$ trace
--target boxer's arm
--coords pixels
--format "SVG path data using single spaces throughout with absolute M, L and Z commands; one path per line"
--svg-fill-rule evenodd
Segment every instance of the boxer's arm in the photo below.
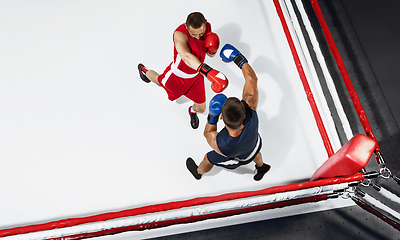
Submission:
M 257 109 L 259 96 L 258 93 L 258 87 L 257 83 L 258 79 L 253 69 L 248 63 L 249 62 L 245 62 L 242 66 L 242 72 L 245 79 L 245 83 L 243 89 L 242 99 L 248 104 L 251 109 L 255 110 Z
M 217 152 L 221 154 L 221 153 L 217 145 L 216 138 L 218 134 L 217 129 L 217 125 L 212 125 L 208 123 L 207 122 L 205 128 L 204 132 L 204 136 L 206 139 L 209 145 Z
M 187 36 L 183 33 L 179 31 L 175 31 L 174 34 L 174 39 L 175 47 L 178 53 L 181 57 L 184 62 L 190 67 L 196 71 L 201 64 L 200 60 L 191 53 L 189 49 Z

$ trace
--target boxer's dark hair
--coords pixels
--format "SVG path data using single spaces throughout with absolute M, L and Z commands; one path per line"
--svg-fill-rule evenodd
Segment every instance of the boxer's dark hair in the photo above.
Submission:
M 189 26 L 195 29 L 197 29 L 201 27 L 202 25 L 206 23 L 206 20 L 203 14 L 199 12 L 193 12 L 189 14 L 186 21 L 186 26 L 189 27 Z
M 226 126 L 233 129 L 238 129 L 241 125 L 242 124 L 245 117 L 245 104 L 248 105 L 244 101 L 240 101 L 238 98 L 234 97 L 228 97 L 223 106 L 221 111 L 223 120 Z

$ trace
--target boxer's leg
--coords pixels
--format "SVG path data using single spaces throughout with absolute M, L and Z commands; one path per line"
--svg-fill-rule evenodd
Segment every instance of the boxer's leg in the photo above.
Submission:
M 204 103 L 194 103 L 192 106 L 193 111 L 197 112 L 204 113 L 206 109 L 206 102 L 202 102 Z
M 157 85 L 161 87 L 161 86 L 158 81 L 158 78 L 159 74 L 153 70 L 148 70 L 146 74 L 147 78 Z
M 207 155 L 206 153 L 202 161 L 197 169 L 197 173 L 201 175 L 202 175 L 208 172 L 212 169 L 214 165 L 208 161 Z
M 185 95 L 195 103 L 190 107 L 189 108 L 190 122 L 193 129 L 197 129 L 199 124 L 199 120 L 196 112 L 203 113 L 206 111 L 206 98 L 205 93 L 204 78 L 201 76 L 196 77 L 196 78 L 194 83 L 190 89 Z
M 159 86 L 161 86 L 158 81 L 158 76 L 160 75 L 153 70 L 148 70 L 144 65 L 140 63 L 138 66 L 139 74 L 142 80 L 147 83 L 152 82 L 158 85 Z
M 207 158 L 207 153 L 204 157 L 203 161 L 202 161 L 198 167 L 196 163 L 195 163 L 193 159 L 189 157 L 186 161 L 186 165 L 188 169 L 197 180 L 200 180 L 203 174 L 210 171 L 212 168 L 213 166 L 214 165 L 210 163 Z
M 261 167 L 263 164 L 263 162 L 261 152 L 259 152 L 256 156 L 253 161 L 255 162 L 257 167 Z

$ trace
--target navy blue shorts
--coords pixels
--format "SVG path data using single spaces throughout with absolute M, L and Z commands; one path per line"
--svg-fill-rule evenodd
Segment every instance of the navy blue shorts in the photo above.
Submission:
M 220 154 L 215 151 L 214 150 L 207 153 L 207 157 L 210 163 L 214 165 L 229 169 L 235 169 L 240 166 L 248 164 L 254 160 L 257 155 L 260 151 L 262 146 L 261 142 L 258 148 L 250 159 L 243 161 L 235 160 L 237 159 L 227 157 Z

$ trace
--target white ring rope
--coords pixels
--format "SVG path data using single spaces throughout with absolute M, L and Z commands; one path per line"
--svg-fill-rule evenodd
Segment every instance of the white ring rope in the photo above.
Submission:
M 394 217 L 397 218 L 398 221 L 400 221 L 400 213 L 397 212 L 388 207 L 381 202 L 372 197 L 367 194 L 364 195 L 366 196 L 360 197 L 365 200 L 372 205 L 375 206 L 380 209 L 390 214 Z
M 295 0 L 299 11 L 302 17 L 303 22 L 306 29 L 311 42 L 318 61 L 321 68 L 331 96 L 342 124 L 347 140 L 352 139 L 353 135 L 348 119 L 344 111 L 341 103 L 335 86 L 326 64 L 325 59 L 323 55 L 319 46 L 319 43 L 316 37 L 310 22 L 307 14 L 304 9 L 304 7 L 301 0 Z
M 10 236 L 1 238 L 7 240 L 24 240 L 43 239 L 54 238 L 78 234 L 96 232 L 109 229 L 138 225 L 142 224 L 169 220 L 215 213 L 230 210 L 248 208 L 278 202 L 297 199 L 325 194 L 330 194 L 337 190 L 342 190 L 348 188 L 350 183 L 341 183 L 339 184 L 329 185 L 272 194 L 221 202 L 172 210 L 135 216 L 90 223 L 75 226 L 56 229 L 30 233 Z
M 387 190 L 382 187 L 381 188 L 379 192 L 380 193 L 385 197 L 391 200 L 392 201 L 397 203 L 400 204 L 400 198 L 396 195 Z

